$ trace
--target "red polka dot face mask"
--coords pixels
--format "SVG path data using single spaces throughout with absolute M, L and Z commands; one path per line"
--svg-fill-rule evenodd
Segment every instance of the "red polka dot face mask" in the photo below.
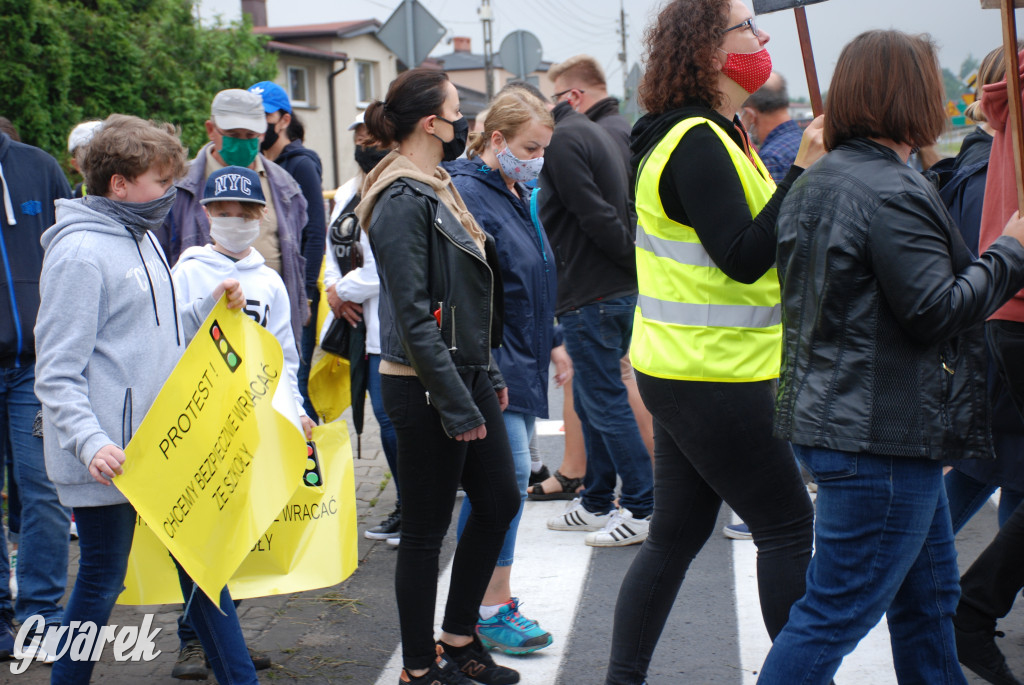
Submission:
M 722 69 L 722 73 L 742 87 L 746 92 L 751 94 L 758 90 L 768 79 L 772 71 L 772 60 L 766 48 L 752 53 L 725 53 L 727 57 Z

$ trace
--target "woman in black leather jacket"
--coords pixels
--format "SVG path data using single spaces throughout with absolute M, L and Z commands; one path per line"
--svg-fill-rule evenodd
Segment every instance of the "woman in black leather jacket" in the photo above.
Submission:
M 507 389 L 490 351 L 500 343 L 501 283 L 492 241 L 478 226 L 439 162 L 455 160 L 465 148 L 467 128 L 455 87 L 441 71 L 416 69 L 405 72 L 390 85 L 386 101 L 371 103 L 363 116 L 369 133 L 383 146 L 398 145 L 366 178 L 356 212 L 369 237 L 380 274 L 381 388 L 384 406 L 396 430 L 398 442 L 398 477 L 403 499 L 401 533 L 395 581 L 405 663 L 400 683 L 465 684 L 464 670 L 478 682 L 497 685 L 520 682 L 518 672 L 495 664 L 475 633 L 479 607 L 508 528 L 520 505 L 512 455 L 501 414 L 508 402 Z M 473 507 L 457 547 L 440 641 L 434 645 L 433 624 L 440 547 L 449 524 L 460 480 Z
M 899 682 L 966 684 L 956 658 L 952 620 L 959 592 L 956 556 L 942 473 L 944 459 L 991 456 L 981 322 L 1024 284 L 1024 223 L 1014 216 L 1002 237 L 975 261 L 932 185 L 905 164 L 913 148 L 931 145 L 945 126 L 942 82 L 931 40 L 894 31 L 872 31 L 855 38 L 842 52 L 833 77 L 825 117 L 825 142 L 830 153 L 795 183 L 780 210 L 778 260 L 785 332 L 775 434 L 794 443 L 794 450 L 818 481 L 815 552 L 808 570 L 805 595 L 793 606 L 788 623 L 775 641 L 757 682 L 783 685 L 827 683 L 862 637 L 886 614 Z

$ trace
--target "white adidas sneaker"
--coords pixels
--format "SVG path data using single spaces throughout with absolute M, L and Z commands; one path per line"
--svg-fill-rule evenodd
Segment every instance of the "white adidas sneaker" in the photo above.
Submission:
M 585 539 L 585 543 L 590 546 L 603 547 L 614 547 L 625 546 L 642 543 L 648 536 L 650 521 L 650 516 L 640 519 L 635 519 L 629 509 L 621 508 L 612 513 L 606 525 L 600 531 L 589 533 Z
M 552 530 L 567 531 L 598 531 L 602 530 L 611 517 L 611 514 L 595 514 L 588 511 L 583 507 L 581 498 L 576 498 L 569 503 L 563 513 L 547 520 L 547 527 Z

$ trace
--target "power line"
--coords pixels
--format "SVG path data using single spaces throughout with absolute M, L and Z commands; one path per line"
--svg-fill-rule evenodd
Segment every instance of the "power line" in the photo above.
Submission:
M 538 14 L 545 14 L 548 20 L 560 26 L 558 30 L 572 32 L 593 39 L 595 35 L 580 30 L 587 28 L 605 34 L 611 31 L 614 24 L 610 22 L 602 24 L 592 22 L 565 14 L 561 14 L 562 10 L 557 4 L 545 4 L 531 0 L 525 0 L 524 4 L 530 4 Z

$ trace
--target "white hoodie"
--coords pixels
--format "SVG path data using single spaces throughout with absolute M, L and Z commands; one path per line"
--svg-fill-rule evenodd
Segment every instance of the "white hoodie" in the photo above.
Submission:
M 298 352 L 292 331 L 289 297 L 281 277 L 266 265 L 263 257 L 254 247 L 245 258 L 236 262 L 229 257 L 213 249 L 212 245 L 190 247 L 182 253 L 172 272 L 178 302 L 190 302 L 208 296 L 216 286 L 228 278 L 238 279 L 246 298 L 246 304 L 243 311 L 271 333 L 280 343 L 283 351 L 284 365 L 300 417 L 305 416 L 303 399 L 298 389 L 297 374 L 299 361 Z

